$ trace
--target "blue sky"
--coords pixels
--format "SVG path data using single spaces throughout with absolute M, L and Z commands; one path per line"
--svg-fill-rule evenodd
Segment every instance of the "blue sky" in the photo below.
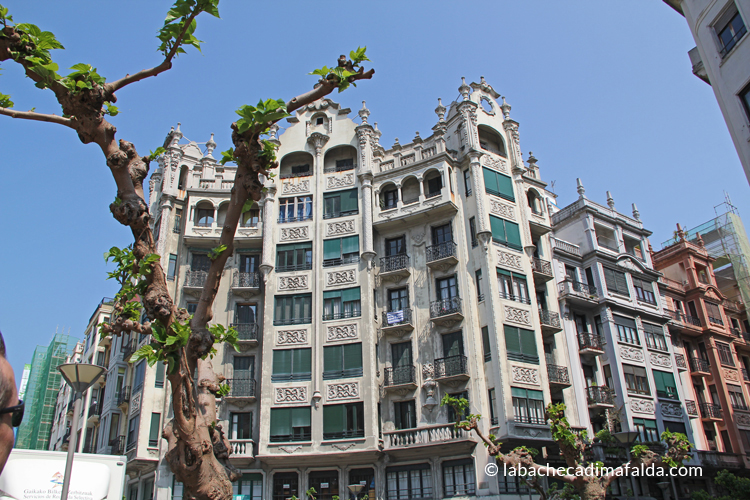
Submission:
M 582 177 L 588 197 L 603 204 L 610 189 L 620 212 L 630 213 L 630 204 L 636 202 L 656 250 L 671 235 L 677 222 L 691 227 L 711 218 L 726 189 L 740 213 L 750 220 L 747 182 L 710 86 L 693 77 L 687 53 L 694 45 L 685 19 L 658 0 L 607 1 L 479 1 L 459 6 L 454 2 L 363 2 L 315 1 L 254 2 L 223 0 L 219 7 L 223 19 L 199 18 L 197 37 L 205 41 L 202 54 L 194 50 L 179 57 L 171 71 L 118 92 L 118 137 L 134 142 L 142 155 L 160 145 L 171 127 L 180 121 L 186 138 L 204 143 L 213 132 L 220 151 L 230 146 L 230 125 L 239 106 L 270 97 L 286 99 L 310 89 L 316 80 L 307 72 L 334 63 L 338 55 L 365 44 L 376 71 L 375 78 L 332 98 L 356 111 L 364 99 L 382 133 L 381 145 L 410 142 L 417 131 L 426 138 L 437 118 L 433 111 L 440 96 L 446 105 L 457 97 L 462 75 L 470 82 L 483 77 L 512 105 L 511 117 L 520 123 L 521 149 L 537 156 L 543 179 L 554 184 L 560 207 L 576 200 L 575 178 Z M 37 344 L 47 344 L 58 328 L 79 337 L 100 298 L 116 294 L 115 284 L 105 281 L 106 266 L 101 255 L 111 246 L 131 243 L 129 231 L 112 219 L 107 206 L 115 197 L 114 183 L 98 147 L 81 144 L 71 130 L 55 125 L 0 117 L 0 152 L 3 164 L 0 191 L 1 235 L 0 324 L 17 377 Z M 156 36 L 170 1 L 2 0 L 17 22 L 30 22 L 55 33 L 66 49 L 52 54 L 62 69 L 80 62 L 92 63 L 109 81 L 159 63 Z M 5 62 L 0 77 L 0 92 L 12 95 L 17 109 L 60 112 L 50 92 L 35 89 L 14 64 Z

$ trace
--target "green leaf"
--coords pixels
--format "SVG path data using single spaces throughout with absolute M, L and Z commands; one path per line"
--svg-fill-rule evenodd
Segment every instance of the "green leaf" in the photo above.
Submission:
M 222 152 L 221 153 L 222 157 L 220 161 L 220 164 L 225 165 L 225 164 L 230 162 L 234 162 L 234 150 L 235 149 L 231 148 L 227 150 Z
M 212 249 L 208 252 L 208 257 L 213 261 L 214 261 L 227 249 L 227 245 L 221 245 Z
M 153 150 L 150 151 L 149 156 L 150 159 L 153 160 L 157 158 L 167 151 L 164 147 L 158 147 L 155 151 Z
M 166 330 L 162 324 L 157 322 L 152 322 L 151 325 L 152 333 L 152 337 L 157 341 L 161 343 L 166 343 L 167 336 Z
M 366 47 L 358 47 L 357 51 L 350 51 L 350 57 L 351 61 L 356 65 L 364 61 L 370 61 L 368 57 L 367 57 L 365 53 L 366 51 Z
M 142 359 L 146 359 L 156 354 L 156 352 L 151 344 L 146 344 L 139 349 L 131 355 L 130 360 L 131 363 L 134 363 Z
M 115 116 L 119 113 L 119 111 L 117 107 L 108 102 L 105 103 L 106 109 L 104 113 L 114 117 Z
M 5 108 L 11 108 L 14 106 L 14 102 L 10 99 L 11 96 L 0 93 L 0 107 Z

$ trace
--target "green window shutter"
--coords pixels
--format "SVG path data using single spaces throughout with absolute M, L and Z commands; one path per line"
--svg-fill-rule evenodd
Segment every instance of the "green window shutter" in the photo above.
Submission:
M 351 190 L 342 192 L 341 195 L 341 212 L 350 211 L 354 211 L 358 210 L 358 191 L 356 188 Z
M 497 180 L 497 174 L 493 171 L 487 168 L 483 168 L 483 172 L 485 187 L 485 191 L 491 193 L 499 193 L 499 188 Z
M 342 302 L 356 301 L 360 300 L 360 287 L 355 287 L 357 288 L 353 288 L 342 290 L 341 291 Z
M 311 422 L 310 407 L 304 407 L 292 408 L 291 421 L 292 427 L 309 427 Z
M 324 372 L 339 372 L 343 369 L 342 364 L 342 351 L 341 346 L 325 346 L 324 349 Z
M 521 249 L 522 247 L 519 225 L 511 222 L 505 221 L 505 225 L 506 239 L 508 245 L 516 248 Z
M 614 271 L 608 268 L 604 267 L 603 269 L 606 285 L 609 291 L 617 290 L 616 286 L 616 281 Z
M 164 387 L 165 371 L 165 364 L 162 362 L 158 362 L 157 364 L 155 380 L 155 387 Z
M 516 201 L 515 200 L 512 181 L 510 177 L 500 174 L 496 174 L 497 183 L 498 187 L 498 192 L 506 198 L 512 201 Z
M 161 428 L 160 423 L 160 417 L 161 417 L 160 413 L 152 413 L 150 425 L 149 440 L 150 442 L 157 441 L 158 442 Z
M 490 216 L 490 223 L 493 241 L 506 242 L 505 226 L 502 219 L 498 218 L 499 217 Z
M 534 331 L 527 330 L 523 329 L 519 329 L 520 345 L 520 349 L 522 354 L 535 357 L 538 357 L 538 353 L 537 348 L 535 335 Z
M 496 268 L 497 273 L 503 275 L 511 277 L 512 275 L 512 273 L 503 269 L 499 268 Z
M 325 193 L 324 195 L 324 199 L 328 199 L 340 196 L 340 192 L 334 192 L 332 193 Z
M 301 304 L 301 312 L 303 318 L 311 318 L 311 295 L 309 294 L 298 298 L 298 300 Z
M 674 376 L 672 373 L 665 372 L 661 372 L 662 374 L 662 379 L 665 387 L 672 390 L 668 392 L 676 394 L 676 384 Z
M 275 376 L 287 376 L 291 374 L 292 362 L 292 350 L 285 349 L 287 350 L 273 350 L 273 370 L 272 374 Z
M 324 254 L 323 259 L 325 260 L 336 259 L 341 258 L 341 239 L 333 239 L 329 240 L 324 240 L 323 251 L 324 249 Z
M 341 298 L 342 294 L 342 290 L 334 290 L 332 291 L 324 291 L 323 296 L 324 300 L 328 299 L 332 299 Z
M 293 353 L 292 366 L 294 374 L 311 374 L 311 348 L 304 348 L 302 349 L 296 349 L 292 350 Z
M 342 239 L 342 253 L 346 254 L 351 253 L 359 253 L 359 236 L 357 235 L 346 237 Z
M 631 328 L 635 330 L 637 328 L 636 323 L 633 319 L 617 315 L 613 315 L 614 322 L 619 325 Z
M 527 398 L 527 391 L 528 390 L 519 388 L 513 387 L 511 387 L 511 393 L 512 397 Z
M 271 408 L 270 436 L 283 436 L 291 434 L 292 422 L 292 408 Z
M 344 431 L 345 411 L 344 405 L 325 405 L 323 414 L 324 424 L 324 434 L 340 433 Z
M 619 272 L 614 272 L 617 288 L 618 292 L 622 294 L 629 295 L 628 287 L 626 278 L 625 273 Z
M 542 391 L 532 390 L 528 389 L 530 390 L 527 390 L 528 398 L 531 399 L 539 400 L 543 400 L 543 393 Z
M 491 356 L 491 346 L 488 327 L 484 326 L 486 327 L 482 327 L 483 352 L 486 360 Z
M 653 373 L 655 383 L 657 391 L 660 392 L 666 392 L 666 388 L 665 381 L 663 377 L 664 373 L 659 371 L 654 370 Z
M 515 327 L 508 326 L 504 326 L 504 331 L 506 343 L 506 351 L 516 353 L 521 353 L 521 344 L 519 336 L 519 329 Z
M 356 343 L 354 344 L 348 344 L 343 346 L 343 367 L 345 370 L 354 369 L 362 369 L 362 343 Z

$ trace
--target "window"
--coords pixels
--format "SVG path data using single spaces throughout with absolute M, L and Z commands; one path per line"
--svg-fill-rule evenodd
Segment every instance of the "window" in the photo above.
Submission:
M 741 101 L 747 115 L 748 119 L 750 119 L 750 84 L 749 84 L 740 92 L 739 97 Z
M 471 177 L 469 168 L 463 171 L 463 172 L 465 187 L 465 196 L 468 197 L 472 196 Z
M 527 282 L 525 276 L 520 274 L 510 272 L 503 269 L 497 268 L 498 284 L 500 291 L 500 297 L 506 299 L 512 300 L 526 304 L 530 304 Z
M 241 379 L 248 380 L 254 378 L 254 356 L 234 356 L 232 361 L 233 367 L 233 375 L 234 379 Z
M 328 267 L 352 263 L 359 262 L 359 236 L 355 235 L 342 238 L 324 240 L 323 245 L 323 267 Z
M 704 302 L 708 316 L 709 322 L 714 324 L 723 325 L 722 315 L 720 310 L 718 304 L 713 303 L 706 301 Z
M 634 430 L 640 433 L 639 439 L 641 443 L 648 442 L 660 442 L 656 421 L 648 419 L 634 418 L 633 421 Z
M 312 242 L 304 242 L 295 244 L 277 245 L 277 258 L 276 271 L 280 272 L 304 270 L 308 270 L 312 268 Z
M 509 360 L 514 360 L 534 364 L 539 364 L 539 360 L 535 335 L 534 331 L 522 329 L 515 327 L 505 325 L 504 330 L 506 345 L 507 356 Z
M 467 415 L 471 413 L 469 407 L 462 412 L 460 416 L 457 416 L 455 410 L 452 406 L 448 406 L 447 411 L 447 419 L 448 423 L 454 423 L 458 420 L 463 420 Z M 451 397 L 458 399 L 464 398 L 469 403 L 469 396 L 468 391 L 463 391 L 459 393 L 450 394 Z
M 482 273 L 481 269 L 477 269 L 475 272 L 475 279 L 477 295 L 477 300 L 480 302 L 484 300 L 484 296 L 482 292 Z
M 655 383 L 657 394 L 660 398 L 678 399 L 678 394 L 675 379 L 673 373 L 653 370 L 653 375 Z
M 295 496 L 299 493 L 298 488 L 298 476 L 297 472 L 288 472 L 284 473 L 275 473 L 273 477 L 273 493 L 272 500 L 288 500 L 290 497 Z
M 745 34 L 747 30 L 742 18 L 737 10 L 736 6 L 733 5 L 726 13 L 721 16 L 715 25 L 716 32 L 720 46 L 720 54 L 722 58 L 725 57 Z
M 744 399 L 744 396 L 741 387 L 727 384 L 728 394 L 729 392 L 730 403 L 733 409 L 738 410 L 746 410 L 748 409 Z
M 398 191 L 394 186 L 393 188 L 384 190 L 382 194 L 381 209 L 386 210 L 392 209 L 397 207 L 398 197 Z
M 246 439 L 251 439 L 252 419 L 252 412 L 244 413 L 237 413 L 231 412 L 229 416 L 229 434 L 228 438 L 232 440 L 241 439 L 248 440 Z
M 501 244 L 517 250 L 522 250 L 522 246 L 520 232 L 518 224 L 493 216 L 490 216 L 490 223 L 493 242 Z
M 439 245 L 453 241 L 452 229 L 450 223 L 432 227 L 432 241 L 433 245 Z
M 603 268 L 607 290 L 612 293 L 620 294 L 629 297 L 629 291 L 625 273 L 605 267 Z
M 497 474 L 499 490 L 500 494 L 527 494 L 531 491 L 525 483 L 521 483 L 520 477 L 515 472 L 507 475 L 504 474 L 504 470 L 502 464 L 499 464 L 499 468 L 500 472 Z
M 176 480 L 175 476 L 173 474 L 172 479 L 172 491 L 171 500 L 182 500 L 184 491 L 184 484 Z
M 160 425 L 161 421 L 160 417 L 161 417 L 160 413 L 152 413 L 150 425 L 148 447 L 157 447 L 159 442 L 161 427 Z
M 400 288 L 398 289 L 394 289 L 388 290 L 388 312 L 398 312 L 403 311 L 409 308 L 409 299 L 408 288 Z M 394 322 L 388 321 L 388 324 L 397 324 Z
M 250 474 L 244 473 L 240 479 L 232 483 L 233 489 L 233 498 L 239 500 L 262 500 L 262 484 L 263 478 L 262 474 Z
M 273 363 L 272 382 L 290 381 L 311 380 L 311 348 L 294 349 L 273 350 Z
M 625 375 L 627 390 L 629 394 L 633 394 L 650 395 L 650 392 L 645 368 L 628 365 L 623 365 L 623 371 Z
M 358 287 L 341 290 L 324 291 L 323 296 L 323 301 L 324 309 L 323 320 L 332 320 L 346 318 L 359 317 L 361 314 L 360 288 Z
M 186 308 L 187 312 L 191 315 L 194 315 L 197 309 L 197 302 L 190 302 L 186 303 Z
M 655 297 L 653 291 L 653 286 L 652 282 L 646 281 L 633 277 L 633 283 L 637 298 L 638 301 L 647 303 L 655 305 L 656 303 Z
M 499 173 L 487 168 L 483 168 L 485 187 L 485 191 L 490 194 L 504 198 L 510 201 L 515 201 L 512 181 L 510 177 Z
M 361 469 L 351 469 L 349 472 L 349 479 L 347 484 L 357 484 L 365 487 L 360 492 L 357 499 L 363 498 L 366 495 L 373 500 L 377 498 L 374 479 L 375 475 L 374 469 L 370 468 L 365 468 Z
M 281 408 L 271 408 L 270 437 L 270 442 L 301 441 L 307 441 L 311 439 L 311 423 L 310 416 L 311 408 L 307 406 L 305 407 Z
M 387 499 L 412 500 L 430 500 L 433 498 L 432 487 L 431 468 L 428 463 L 397 467 L 386 467 Z
M 469 220 L 470 235 L 472 248 L 477 247 L 478 243 L 476 235 L 476 222 L 474 217 L 471 217 Z
M 496 393 L 494 388 L 488 390 L 490 417 L 490 425 L 498 425 L 498 419 L 496 415 Z
M 663 422 L 665 429 L 671 432 L 676 433 L 680 433 L 687 436 L 687 430 L 685 424 L 682 422 L 676 422 L 664 420 Z
M 176 273 L 177 261 L 177 254 L 170 254 L 169 258 L 167 276 L 168 281 L 174 281 Z
M 358 192 L 356 188 L 350 190 L 340 191 L 324 194 L 324 219 L 333 218 L 349 215 L 358 214 Z
M 362 402 L 356 403 L 333 405 L 325 405 L 323 408 L 323 420 L 324 424 L 323 439 L 327 440 L 332 439 L 338 439 L 364 437 L 364 407 Z
M 166 365 L 162 362 L 157 362 L 156 366 L 155 377 L 155 388 L 164 388 L 165 371 Z
M 415 400 L 408 400 L 410 401 L 394 402 L 395 426 L 396 430 L 416 428 L 416 423 Z
M 719 358 L 722 365 L 735 366 L 734 359 L 732 353 L 728 344 L 723 343 L 719 342 L 715 342 L 716 347 Z
M 437 294 L 437 299 L 443 301 L 448 301 L 453 298 L 458 296 L 457 282 L 455 276 L 451 276 L 451 277 L 439 279 L 436 280 Z
M 291 166 L 291 177 L 306 176 L 312 175 L 309 164 L 305 164 L 301 165 Z
M 302 294 L 298 295 L 291 295 L 275 296 L 274 325 L 310 324 L 312 319 L 311 316 L 311 294 Z
M 639 338 L 635 321 L 633 319 L 617 315 L 613 315 L 614 320 L 617 331 L 619 341 L 634 344 L 640 345 Z
M 146 367 L 145 360 L 142 360 L 136 365 L 133 380 L 133 395 L 139 392 L 143 387 L 145 376 L 145 371 Z
M 282 223 L 303 221 L 312 219 L 313 210 L 312 197 L 310 196 L 299 196 L 301 197 L 282 198 L 279 202 L 279 215 L 278 222 Z
M 260 219 L 260 211 L 257 207 L 257 205 L 253 205 L 253 207 L 248 210 L 244 211 L 241 216 L 241 227 L 258 227 Z
M 182 209 L 178 207 L 175 211 L 175 216 L 174 221 L 173 232 L 178 233 L 180 232 L 181 228 Z
M 212 225 L 214 220 L 214 210 L 213 206 L 208 203 L 200 203 L 196 206 L 195 217 L 195 226 L 207 227 Z
M 444 497 L 463 496 L 473 496 L 475 493 L 475 475 L 473 459 L 467 457 L 467 459 L 447 461 L 442 464 L 443 470 Z
M 647 348 L 667 351 L 668 349 L 664 333 L 661 326 L 649 324 L 644 322 L 643 327 L 645 333 Z
M 335 167 L 337 172 L 350 170 L 354 169 L 354 163 L 353 158 L 344 159 L 336 160 L 336 165 Z
M 128 424 L 127 443 L 127 451 L 135 447 L 137 443 L 138 432 L 139 420 L 140 415 L 136 415 L 131 419 Z
M 324 347 L 324 366 L 323 379 L 331 379 L 363 376 L 362 362 L 362 343 L 355 343 L 353 344 L 337 345 Z
M 406 254 L 405 236 L 399 236 L 401 237 L 390 239 L 385 239 L 385 252 L 386 256 L 391 256 L 402 255 Z
M 426 180 L 426 187 L 427 187 L 425 195 L 426 198 L 432 198 L 440 195 L 443 185 L 442 180 L 442 176 L 439 174 L 437 174 L 432 177 Z
M 543 392 L 541 391 L 511 387 L 511 391 L 514 410 L 514 418 L 516 423 L 522 423 L 543 425 L 547 422 L 544 413 L 544 409 Z
M 246 325 L 255 324 L 257 321 L 257 304 L 236 304 L 235 317 L 235 326 L 239 331 L 241 340 L 243 337 L 243 327 L 237 325 Z

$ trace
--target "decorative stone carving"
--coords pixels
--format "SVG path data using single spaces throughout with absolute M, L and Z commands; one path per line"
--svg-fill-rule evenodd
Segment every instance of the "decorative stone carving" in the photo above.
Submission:
M 416 245 L 418 245 L 422 243 L 426 234 L 426 227 L 425 225 L 422 232 L 414 231 L 416 232 L 412 233 L 412 238 Z
M 307 289 L 309 284 L 307 275 L 302 275 L 300 276 L 283 276 L 279 277 L 278 282 L 278 290 L 292 290 Z
M 505 320 L 511 322 L 517 323 L 529 326 L 531 325 L 531 317 L 530 312 L 525 310 L 516 308 L 509 306 L 504 306 L 505 316 Z
M 355 232 L 354 223 L 353 219 L 348 221 L 336 222 L 331 222 L 326 225 L 326 236 L 332 236 L 351 233 Z
M 299 330 L 282 330 L 277 332 L 276 345 L 287 345 L 308 344 L 308 331 L 305 329 L 301 329 Z
M 734 420 L 738 426 L 741 426 L 750 427 L 750 415 L 749 415 L 742 413 L 735 413 L 734 416 Z
M 536 385 L 540 385 L 538 370 L 536 369 L 517 366 L 511 366 L 512 378 L 513 382 L 523 383 L 528 384 Z
M 283 241 L 307 239 L 309 238 L 309 226 L 301 226 L 298 227 L 281 228 L 280 233 L 280 240 Z
M 141 405 L 142 392 L 140 392 L 132 397 L 131 399 L 130 406 L 130 416 L 131 416 L 139 412 Z
M 330 272 L 326 273 L 326 286 L 333 286 L 345 284 L 356 283 L 357 281 L 356 275 L 354 270 L 346 270 L 344 271 L 338 271 Z
M 651 415 L 655 414 L 655 405 L 653 401 L 640 399 L 631 399 L 630 404 L 631 410 L 635 413 L 651 414 Z
M 333 444 L 332 447 L 338 449 L 342 451 L 346 451 L 350 448 L 356 445 L 355 444 L 355 443 L 345 443 L 340 444 Z
M 311 180 L 307 179 L 296 182 L 287 181 L 283 183 L 282 194 L 290 194 L 301 193 L 310 191 L 310 181 Z
M 482 157 L 481 161 L 482 165 L 502 172 L 507 172 L 507 163 L 504 159 L 485 153 Z
M 333 325 L 327 327 L 327 333 L 326 340 L 330 342 L 331 341 L 335 341 L 355 339 L 358 337 L 357 324 L 356 324 L 340 325 Z
M 354 185 L 354 173 L 349 173 L 342 176 L 331 176 L 327 178 L 327 189 L 332 189 Z
M 642 350 L 638 348 L 629 347 L 625 346 L 620 346 L 620 354 L 622 359 L 627 360 L 639 362 L 643 362 L 645 360 L 644 355 Z
M 671 356 L 664 354 L 654 353 L 650 353 L 650 362 L 652 365 L 669 368 L 672 367 L 672 360 Z
M 433 379 L 434 377 L 434 367 L 433 363 L 426 363 L 422 365 L 422 378 L 425 379 Z
M 289 446 L 290 447 L 280 447 L 279 449 L 289 454 L 291 454 L 301 450 L 302 448 L 301 446 L 297 446 L 293 447 Z
M 724 376 L 726 380 L 734 381 L 736 382 L 740 381 L 738 372 L 734 370 L 724 369 Z
M 497 251 L 498 259 L 498 265 L 505 266 L 521 270 L 522 266 L 521 256 L 500 250 Z
M 660 403 L 662 416 L 670 418 L 682 418 L 683 414 L 683 410 L 681 404 L 667 403 Z
M 495 200 L 490 199 L 491 205 L 490 212 L 494 214 L 498 215 L 506 219 L 515 220 L 515 211 L 514 207 L 505 204 Z
M 358 382 L 352 382 L 346 383 L 331 384 L 327 386 L 327 391 L 326 400 L 328 401 L 352 399 L 356 399 L 360 397 L 359 384 Z
M 308 401 L 307 394 L 307 387 L 301 386 L 303 387 L 277 387 L 275 390 L 275 403 L 305 403 Z

